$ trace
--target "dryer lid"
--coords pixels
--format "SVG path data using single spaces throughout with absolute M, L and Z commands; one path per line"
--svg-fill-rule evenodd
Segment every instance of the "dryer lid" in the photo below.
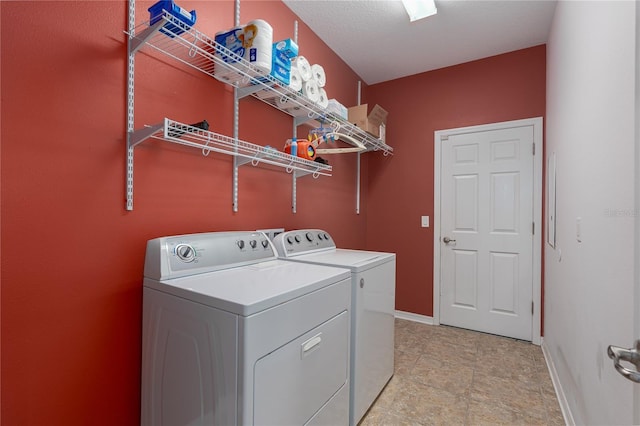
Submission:
M 342 268 L 278 260 L 274 260 L 228 269 L 220 270 L 208 273 L 163 280 L 145 279 L 144 285 L 180 297 L 243 316 L 250 315 L 350 278 L 350 271 Z

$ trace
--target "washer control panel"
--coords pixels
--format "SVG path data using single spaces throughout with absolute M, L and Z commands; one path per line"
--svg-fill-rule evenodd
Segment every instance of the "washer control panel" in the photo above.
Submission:
M 323 230 L 315 229 L 305 229 L 285 232 L 278 235 L 274 238 L 273 242 L 279 255 L 283 257 L 293 256 L 303 254 L 320 250 L 335 249 L 336 245 L 329 233 Z
M 263 232 L 237 232 L 218 232 L 162 237 L 148 241 L 145 263 L 145 277 L 157 279 L 168 279 L 208 272 L 277 259 L 273 245 Z

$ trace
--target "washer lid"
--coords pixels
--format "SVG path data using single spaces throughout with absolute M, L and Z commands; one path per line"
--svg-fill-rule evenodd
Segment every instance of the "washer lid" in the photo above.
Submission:
M 391 253 L 342 249 L 335 249 L 333 250 L 323 251 L 295 256 L 291 256 L 286 259 L 292 260 L 301 261 L 319 264 L 349 268 L 354 271 L 359 271 L 368 269 L 378 265 L 395 259 L 395 254 Z
M 243 316 L 248 316 L 346 279 L 350 279 L 350 270 L 340 268 L 279 260 L 274 260 L 236 268 L 228 269 L 197 275 L 159 281 L 149 278 L 145 279 L 144 286 Z

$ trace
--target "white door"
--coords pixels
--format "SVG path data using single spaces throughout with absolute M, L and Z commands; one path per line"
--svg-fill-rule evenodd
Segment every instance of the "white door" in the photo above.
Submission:
M 525 126 L 450 135 L 441 143 L 440 240 L 440 323 L 531 341 L 532 337 L 533 297 L 534 126 Z

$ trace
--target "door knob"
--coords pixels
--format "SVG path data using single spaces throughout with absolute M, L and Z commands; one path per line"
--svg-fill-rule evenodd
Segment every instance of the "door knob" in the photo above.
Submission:
M 613 345 L 609 346 L 607 351 L 608 355 L 614 362 L 614 366 L 619 373 L 627 379 L 640 384 L 640 340 L 636 340 L 634 348 L 626 349 L 614 346 Z M 621 364 L 621 360 L 632 364 L 635 366 L 635 370 L 626 367 Z
M 449 244 L 451 242 L 456 242 L 456 240 L 454 239 L 450 239 L 449 237 L 445 237 L 444 236 L 443 241 L 445 244 Z

